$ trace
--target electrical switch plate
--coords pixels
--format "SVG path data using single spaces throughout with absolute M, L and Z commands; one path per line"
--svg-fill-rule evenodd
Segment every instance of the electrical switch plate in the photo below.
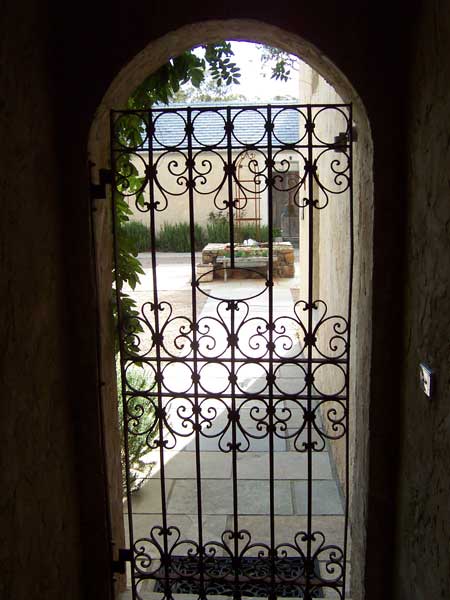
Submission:
M 424 363 L 420 363 L 419 367 L 419 371 L 420 383 L 422 389 L 426 396 L 431 397 L 433 392 L 434 382 L 434 372 L 429 366 Z

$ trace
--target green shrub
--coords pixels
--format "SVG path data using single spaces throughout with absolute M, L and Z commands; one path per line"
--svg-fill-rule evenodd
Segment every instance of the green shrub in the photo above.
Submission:
M 252 224 L 247 224 L 245 225 L 241 225 L 235 229 L 235 239 L 236 243 L 241 243 L 247 239 L 253 239 L 259 242 L 269 242 L 269 230 L 267 225 L 260 225 L 259 230 L 256 225 Z M 273 228 L 273 239 L 277 237 L 281 236 L 281 232 L 279 228 Z
M 180 222 L 174 224 L 164 223 L 157 235 L 156 242 L 156 250 L 166 252 L 191 252 L 190 235 L 190 227 L 188 222 Z M 206 227 L 195 224 L 195 251 L 201 251 L 207 243 L 228 243 L 230 238 L 229 233 L 229 225 L 228 218 L 224 215 L 216 213 L 210 213 Z M 234 234 L 236 243 L 241 243 L 246 239 L 250 238 L 260 242 L 268 242 L 268 229 L 267 225 L 262 225 L 258 228 L 253 224 L 235 226 Z M 278 228 L 274 228 L 273 233 L 274 238 L 280 236 L 281 232 Z M 146 249 L 148 250 L 150 245 L 148 229 L 144 227 L 148 236 L 148 241 Z M 126 225 L 143 225 L 133 221 Z M 139 252 L 143 251 L 139 245 Z
M 154 463 L 146 463 L 142 460 L 143 456 L 149 453 L 151 441 L 157 436 L 158 429 L 155 419 L 155 397 L 148 397 L 148 390 L 151 390 L 154 384 L 149 374 L 141 367 L 130 365 L 126 371 L 127 387 L 127 392 L 133 392 L 137 395 L 127 397 L 128 406 L 127 411 L 129 473 L 131 490 L 138 489 L 139 485 L 138 478 L 147 477 Z M 125 425 L 124 420 L 120 364 L 118 359 L 116 366 L 117 377 L 118 403 L 119 420 L 121 435 L 121 458 L 123 493 L 126 494 L 126 470 L 124 434 Z M 141 396 L 137 392 L 145 390 L 146 394 Z
M 227 213 L 221 212 L 212 212 L 209 214 L 205 237 L 207 243 L 229 243 L 229 222 Z M 236 243 L 241 243 L 245 240 L 250 238 L 260 242 L 268 242 L 269 232 L 267 225 L 262 225 L 258 228 L 256 224 L 246 223 L 235 223 L 234 238 Z M 281 236 L 281 232 L 279 228 L 273 228 L 273 238 Z
M 146 252 L 150 251 L 150 231 L 148 226 L 141 222 L 135 221 L 127 221 L 120 226 L 123 233 L 133 245 L 137 252 Z
M 190 235 L 190 228 L 188 223 L 179 222 L 181 223 L 172 224 L 164 223 L 157 236 L 156 243 L 156 249 L 160 251 L 177 252 L 191 252 Z M 202 249 L 205 244 L 204 233 L 203 228 L 197 224 L 194 226 L 195 246 L 195 250 L 198 251 Z
M 228 221 L 222 220 L 223 221 L 208 222 L 206 226 L 205 237 L 206 243 L 229 243 L 229 228 Z

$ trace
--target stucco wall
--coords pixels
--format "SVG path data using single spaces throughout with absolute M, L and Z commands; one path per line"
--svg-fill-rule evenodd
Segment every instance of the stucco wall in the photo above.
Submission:
M 364 483 L 368 468 L 368 449 L 370 431 L 369 410 L 369 378 L 361 375 L 369 372 L 370 357 L 367 351 L 371 336 L 370 319 L 371 291 L 366 284 L 370 277 L 372 218 L 371 172 L 373 159 L 369 131 L 356 113 L 355 118 L 356 138 L 353 144 L 353 213 L 354 257 L 353 262 L 349 397 L 348 459 L 349 463 L 349 520 L 352 542 L 353 595 L 357 597 L 361 593 L 358 583 L 362 578 L 363 566 L 359 558 L 364 552 L 366 531 L 360 525 L 365 519 Z M 331 195 L 329 204 L 325 209 L 315 211 L 313 219 L 313 296 L 327 302 L 329 314 L 347 316 L 350 290 L 350 252 L 351 246 L 350 197 L 348 193 L 340 195 Z M 342 103 L 342 99 L 326 81 L 306 65 L 301 65 L 300 76 L 300 98 L 303 103 L 334 104 Z M 330 442 L 330 447 L 343 492 L 345 495 L 347 450 L 345 437 Z M 300 259 L 301 289 L 308 289 L 308 270 L 305 258 L 309 248 L 308 213 L 300 221 Z M 330 110 L 318 130 L 318 135 L 327 140 L 339 133 L 339 118 Z M 322 182 L 329 189 L 338 190 L 331 169 L 322 169 L 318 171 Z M 323 204 L 325 200 L 316 183 L 313 188 L 314 196 Z M 326 384 L 333 389 L 334 372 L 326 373 Z M 341 161 L 341 169 L 345 164 L 345 157 L 337 153 L 333 158 Z M 325 418 L 326 431 L 332 432 L 331 423 Z
M 161 212 L 156 211 L 155 226 L 157 234 L 164 224 L 189 223 L 189 195 L 186 191 L 185 181 L 178 177 L 184 169 L 187 151 L 183 153 L 154 154 L 154 160 L 157 166 L 157 181 L 154 185 L 155 200 L 165 207 Z M 208 223 L 210 213 L 227 215 L 223 202 L 228 196 L 228 178 L 224 178 L 224 169 L 227 159 L 225 152 L 194 151 L 195 168 L 199 171 L 192 176 L 196 179 L 196 187 L 193 193 L 195 223 L 205 227 Z M 258 153 L 247 157 L 242 153 L 234 152 L 233 157 L 236 167 L 236 176 L 246 191 L 241 190 L 233 179 L 233 198 L 241 198 L 244 206 L 244 193 L 249 201 L 241 216 L 247 218 L 252 218 L 257 214 L 255 198 L 259 197 L 259 207 L 260 225 L 267 224 L 268 219 L 267 208 L 267 192 L 262 184 L 254 184 L 254 174 L 249 169 L 249 161 L 257 161 L 252 166 L 253 170 L 265 168 L 263 155 Z M 130 220 L 139 221 L 149 226 L 150 218 L 148 209 L 135 207 L 135 196 L 127 201 L 133 213 Z M 143 176 L 148 159 L 144 157 L 132 160 L 140 175 Z M 276 165 L 288 157 L 288 153 L 278 153 Z M 148 184 L 144 191 L 144 201 L 148 201 L 150 192 Z M 172 161 L 177 161 L 179 165 L 173 166 Z M 205 174 L 204 180 L 199 176 Z
M 401 440 L 399 476 L 397 543 L 398 553 L 396 564 L 398 597 L 418 600 L 449 597 L 450 583 L 450 472 L 448 462 L 450 454 L 450 373 L 449 368 L 450 346 L 450 225 L 449 175 L 450 153 L 449 138 L 450 104 L 450 8 L 447 2 L 423 2 L 423 8 L 413 32 L 413 44 L 409 90 L 411 106 L 408 116 L 408 202 L 405 218 L 407 222 L 407 266 L 405 272 L 405 320 L 403 388 L 401 398 L 401 423 L 397 429 Z M 427 362 L 436 372 L 436 390 L 429 400 L 419 389 L 418 366 L 421 361 Z
M 348 320 L 350 293 L 350 252 L 351 248 L 350 189 L 340 194 L 340 189 L 347 187 L 343 179 L 336 181 L 332 166 L 349 174 L 347 155 L 334 152 L 327 152 L 318 159 L 317 172 L 320 183 L 334 193 L 324 191 L 315 181 L 313 185 L 314 199 L 318 200 L 318 208 L 313 211 L 313 298 L 327 303 L 327 317 L 334 316 Z M 342 99 L 328 83 L 310 68 L 304 65 L 301 67 L 300 92 L 305 102 L 313 104 L 342 104 Z M 331 144 L 339 133 L 346 130 L 346 121 L 337 110 L 327 109 L 317 120 L 314 134 Z M 304 218 L 300 218 L 300 234 L 301 240 L 300 257 L 301 287 L 306 293 L 308 288 L 308 272 L 307 261 L 309 242 L 309 211 L 305 210 Z M 343 493 L 346 485 L 346 442 L 344 437 L 329 441 Z M 327 393 L 338 392 L 339 382 L 343 383 L 342 372 L 334 368 L 325 367 L 318 371 L 318 384 Z M 328 345 L 335 334 L 332 329 L 333 325 L 338 325 L 338 321 L 332 320 L 329 325 L 318 328 L 318 347 L 326 351 L 330 357 L 335 356 Z M 324 426 L 331 438 L 333 437 L 333 424 L 327 416 L 327 412 L 333 408 L 337 411 L 336 418 L 343 417 L 343 410 L 340 404 L 324 403 L 321 410 L 324 420 Z M 360 213 L 361 204 L 366 198 L 355 197 L 356 213 Z M 349 403 L 350 414 L 352 414 L 357 400 L 352 396 Z M 315 317 L 316 323 L 323 311 L 319 305 Z M 354 431 L 348 431 L 352 441 L 354 440 Z M 349 453 L 353 455 L 354 447 L 352 442 Z M 355 342 L 355 353 L 361 351 Z M 355 321 L 359 316 L 358 311 L 354 316 Z M 321 156 L 318 150 L 316 157 Z

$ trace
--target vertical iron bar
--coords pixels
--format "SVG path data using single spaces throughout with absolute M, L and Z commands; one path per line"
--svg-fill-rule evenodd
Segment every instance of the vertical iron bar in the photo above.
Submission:
M 230 311 L 230 372 L 231 383 L 230 390 L 231 394 L 232 434 L 232 470 L 233 504 L 233 520 L 234 554 L 233 560 L 234 566 L 234 585 L 233 596 L 236 600 L 240 600 L 239 571 L 239 543 L 238 494 L 237 483 L 238 483 L 237 462 L 236 408 L 235 369 L 235 311 L 238 305 L 237 301 L 232 300 L 228 302 L 228 307 Z M 233 180 L 232 133 L 232 128 L 231 107 L 227 107 L 226 111 L 227 117 L 226 123 L 227 139 L 228 195 L 229 221 L 230 245 L 230 269 L 235 268 L 234 231 L 234 213 Z
M 307 411 L 308 415 L 307 430 L 307 529 L 308 536 L 307 545 L 307 557 L 308 567 L 306 575 L 306 591 L 309 597 L 311 586 L 310 582 L 312 570 L 311 540 L 312 532 L 312 431 L 312 423 L 311 419 L 312 403 L 312 343 L 313 301 L 314 303 L 313 292 L 313 212 L 314 208 L 313 197 L 313 178 L 312 174 L 313 160 L 313 132 L 312 109 L 310 104 L 307 108 L 308 140 L 308 214 L 309 218 L 308 229 L 308 326 L 307 331 L 308 335 L 307 372 Z
M 193 377 L 195 436 L 196 475 L 197 485 L 197 506 L 198 534 L 200 575 L 200 598 L 204 598 L 205 594 L 204 587 L 203 534 L 202 519 L 202 485 L 200 439 L 200 428 L 198 388 L 197 319 L 196 276 L 195 239 L 195 218 L 194 195 L 195 184 L 194 177 L 194 163 L 192 143 L 193 126 L 192 121 L 192 109 L 188 106 L 187 111 L 188 179 L 189 211 L 191 276 L 192 339 L 192 348 L 193 360 L 192 364 L 193 372 Z
M 345 445 L 346 449 L 346 464 L 345 471 L 346 475 L 345 494 L 344 543 L 343 599 L 345 598 L 346 588 L 347 566 L 349 504 L 350 483 L 349 480 L 350 472 L 349 461 L 350 421 L 349 417 L 350 405 L 350 363 L 351 333 L 352 298 L 353 288 L 354 239 L 353 193 L 353 142 L 352 135 L 353 131 L 352 108 L 352 103 L 348 107 L 348 120 L 349 166 L 349 221 L 350 229 L 349 286 L 348 309 L 348 329 L 347 334 L 348 338 L 347 353 L 346 394 L 347 398 L 346 415 L 345 421 L 346 425 L 346 441 Z
M 237 462 L 236 408 L 235 371 L 235 310 L 237 309 L 238 301 L 232 300 L 227 302 L 231 312 L 230 317 L 230 354 L 231 399 L 232 405 L 231 409 L 232 417 L 232 471 L 233 493 L 233 525 L 234 547 L 234 558 L 233 556 L 235 587 L 234 585 L 233 596 L 236 600 L 240 600 L 241 596 L 239 582 L 239 567 L 240 569 L 238 536 L 239 530 L 238 507 L 238 491 L 237 487 L 238 483 Z
M 164 592 L 166 597 L 170 597 L 169 564 L 168 535 L 166 490 L 164 454 L 164 446 L 163 442 L 164 434 L 163 417 L 165 410 L 164 411 L 162 392 L 162 370 L 160 331 L 158 290 L 156 250 L 156 212 L 154 183 L 155 175 L 153 160 L 153 112 L 150 108 L 148 115 L 149 171 L 150 175 L 149 182 L 150 210 L 150 242 L 152 273 L 154 322 L 156 361 L 158 410 L 159 430 L 161 505 L 163 532 L 163 557 L 162 557 L 164 576 Z
M 123 324 L 122 308 L 120 298 L 120 293 L 121 285 L 119 273 L 118 221 L 117 223 L 116 197 L 117 192 L 116 169 L 116 165 L 114 149 L 114 111 L 110 112 L 110 133 L 111 155 L 112 177 L 111 195 L 112 201 L 112 221 L 113 249 L 115 272 L 115 296 L 117 315 L 117 333 L 119 341 L 119 356 L 121 379 L 122 407 L 123 415 L 123 428 L 125 463 L 126 479 L 126 497 L 127 501 L 129 538 L 130 548 L 133 549 L 134 542 L 130 474 L 129 446 L 127 422 L 126 384 L 125 361 L 125 348 L 123 336 Z M 131 576 L 132 596 L 133 600 L 136 600 L 135 564 L 134 553 L 131 551 Z
M 272 108 L 270 104 L 267 107 L 267 121 L 266 126 L 267 134 L 268 196 L 268 253 L 269 257 L 268 266 L 268 315 L 269 337 L 268 391 L 269 397 L 268 401 L 269 415 L 269 469 L 270 531 L 270 554 L 271 576 L 271 587 L 269 597 L 272 600 L 276 599 L 275 588 L 275 525 L 274 519 L 275 511 L 274 486 L 274 418 L 273 387 L 273 355 L 274 351 L 273 332 L 273 219 L 273 185 L 272 128 Z
M 234 229 L 234 209 L 233 186 L 233 175 L 232 140 L 232 128 L 231 107 L 227 107 L 227 119 L 226 123 L 227 133 L 227 156 L 228 178 L 229 227 L 230 241 L 230 269 L 235 269 Z

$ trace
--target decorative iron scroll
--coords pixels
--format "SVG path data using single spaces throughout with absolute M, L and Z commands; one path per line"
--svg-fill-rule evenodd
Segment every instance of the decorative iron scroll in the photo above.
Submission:
M 151 234 L 151 291 L 136 317 L 127 322 L 118 313 L 126 439 L 138 435 L 147 440 L 148 448 L 159 456 L 161 509 L 159 525 L 149 527 L 137 540 L 133 530 L 133 495 L 128 491 L 129 538 L 133 553 L 131 575 L 133 598 L 140 598 L 139 585 L 154 580 L 163 598 L 179 593 L 194 593 L 201 599 L 210 595 L 286 597 L 345 597 L 348 502 L 349 346 L 353 242 L 352 219 L 352 120 L 350 105 L 286 105 L 162 108 L 145 111 L 112 111 L 111 119 L 114 196 L 126 198 L 141 213 L 146 214 Z M 265 219 L 269 230 L 267 274 L 254 269 L 255 283 L 238 297 L 229 297 L 196 273 L 195 234 L 196 215 L 204 203 L 227 219 L 230 245 L 230 269 L 240 269 L 236 254 L 236 210 L 245 211 L 245 200 L 257 189 L 266 199 Z M 274 301 L 274 253 L 272 199 L 273 191 L 283 192 L 309 219 L 308 256 L 301 257 L 308 272 L 308 284 L 292 307 L 281 311 Z M 321 211 L 345 203 L 349 229 L 345 267 L 348 271 L 348 295 L 344 314 L 336 314 L 328 301 L 314 296 L 314 220 Z M 183 204 L 190 221 L 191 305 L 183 312 L 178 311 L 159 289 L 156 235 L 164 216 Z M 315 457 L 341 439 L 346 452 L 344 525 L 340 543 L 315 526 L 313 472 Z M 307 507 L 304 524 L 282 541 L 276 533 L 274 483 L 277 477 L 273 450 L 278 440 L 284 440 L 291 450 L 306 459 Z M 256 539 L 250 531 L 240 527 L 238 459 L 262 440 L 267 440 L 268 455 L 269 539 Z M 232 468 L 231 486 L 232 522 L 217 539 L 206 539 L 203 522 L 205 500 L 201 474 L 203 441 L 215 441 L 218 450 L 230 457 Z M 176 451 L 182 441 L 193 440 L 197 473 L 196 490 L 197 536 L 193 540 L 179 527 L 171 524 L 165 468 L 165 453 Z M 147 389 L 137 388 L 128 374 L 135 365 L 143 366 L 153 382 Z M 239 181 L 237 165 L 246 160 L 246 182 Z M 224 265 L 210 267 L 222 277 Z M 254 308 L 265 302 L 265 313 Z M 206 301 L 208 311 L 198 310 Z M 239 205 L 234 197 L 239 189 Z

